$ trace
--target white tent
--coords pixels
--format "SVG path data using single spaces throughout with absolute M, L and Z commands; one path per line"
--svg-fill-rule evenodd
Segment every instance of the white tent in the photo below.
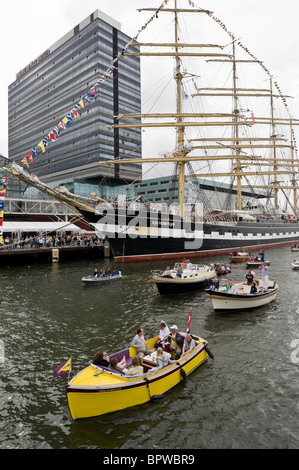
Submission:
M 66 222 L 48 222 L 44 221 L 40 222 L 34 221 L 21 222 L 15 221 L 13 222 L 4 220 L 2 229 L 3 233 L 7 232 L 11 233 L 26 232 L 37 232 L 35 233 L 44 232 L 54 232 L 58 231 L 71 232 L 79 232 L 81 229 L 77 226 L 73 224 L 69 224 Z

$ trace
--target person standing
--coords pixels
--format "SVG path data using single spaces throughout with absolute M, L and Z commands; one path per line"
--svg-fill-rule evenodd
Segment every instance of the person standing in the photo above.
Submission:
M 259 269 L 261 269 L 261 270 L 263 285 L 264 290 L 267 290 L 268 288 L 268 267 L 264 261 L 260 267 L 259 265 Z

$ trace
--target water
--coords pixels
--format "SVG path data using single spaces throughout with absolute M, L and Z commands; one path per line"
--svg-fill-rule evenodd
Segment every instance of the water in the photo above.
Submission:
M 0 449 L 244 449 L 255 448 L 282 449 L 299 447 L 298 365 L 293 341 L 299 339 L 298 300 L 299 271 L 291 270 L 291 263 L 296 256 L 288 247 L 265 252 L 271 261 L 270 278 L 278 281 L 281 289 L 276 301 L 267 306 L 245 313 L 215 316 L 209 299 L 201 292 L 166 297 L 160 296 L 150 280 L 151 269 L 165 268 L 166 263 L 122 264 L 123 279 L 107 285 L 86 288 L 80 278 L 103 265 L 100 261 L 84 261 L 3 268 L 1 278 L 2 285 L 0 338 L 5 357 L 0 366 Z M 193 310 L 191 331 L 207 339 L 215 360 L 210 359 L 184 382 L 175 387 L 160 400 L 108 415 L 73 422 L 69 413 L 65 389 L 67 375 L 56 377 L 53 369 L 72 355 L 74 373 L 84 368 L 98 348 L 111 352 L 127 347 L 139 326 L 144 327 L 146 339 L 158 334 L 160 321 L 164 319 L 170 327 L 174 322 L 185 332 L 191 306 Z M 245 263 L 232 267 L 231 277 L 237 282 L 246 276 Z M 216 259 L 201 259 L 200 262 L 227 261 L 227 256 Z

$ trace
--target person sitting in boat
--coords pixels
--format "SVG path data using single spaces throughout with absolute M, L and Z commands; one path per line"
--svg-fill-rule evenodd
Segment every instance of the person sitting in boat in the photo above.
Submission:
M 155 348 L 158 348 L 164 341 L 168 336 L 170 333 L 170 331 L 167 325 L 164 321 L 161 321 L 160 326 L 160 328 L 158 340 L 155 345 Z
M 171 335 L 168 336 L 168 340 L 167 340 L 170 344 L 170 349 L 172 353 L 175 353 L 175 359 L 179 359 L 181 355 L 182 351 L 182 347 L 184 339 L 184 337 L 178 332 L 176 324 L 171 327 Z
M 109 267 L 106 272 L 106 276 L 111 276 L 111 270 Z
M 229 279 L 227 284 L 225 285 L 226 287 L 227 293 L 234 294 L 236 294 L 236 288 L 232 279 Z
M 168 265 L 166 269 L 163 273 L 163 276 L 166 277 L 171 277 L 171 271 L 169 266 Z
M 143 368 L 143 367 L 139 365 L 138 357 L 137 356 L 133 356 L 135 357 L 132 357 L 132 365 L 127 371 L 125 375 L 128 376 L 132 376 L 141 375 L 144 373 Z
M 182 262 L 182 269 L 186 269 L 187 267 L 187 260 L 184 258 Z
M 258 293 L 258 289 L 257 285 L 255 281 L 253 281 L 253 283 L 251 287 L 250 293 L 253 294 L 254 294 Z
M 93 364 L 101 366 L 109 367 L 109 358 L 106 352 L 104 352 L 100 350 L 99 352 L 98 350 L 93 359 Z
M 181 263 L 179 263 L 178 266 L 177 270 L 176 275 L 177 278 L 181 278 L 182 276 L 182 270 Z
M 214 278 L 213 278 L 210 285 L 210 289 L 208 290 L 215 290 L 217 289 L 218 291 L 219 287 L 219 281 L 217 277 L 216 277 Z
M 106 277 L 106 269 L 104 268 L 103 267 L 100 271 L 100 273 L 98 277 L 100 278 L 105 277 Z
M 163 350 L 160 346 L 157 350 L 157 354 L 156 359 L 157 368 L 153 369 L 157 372 L 168 365 L 168 364 L 172 364 L 178 362 L 175 360 L 171 360 L 170 355 L 169 353 L 163 351 Z
M 247 274 L 245 279 L 243 283 L 243 284 L 252 285 L 253 281 L 253 273 L 252 275 L 251 270 L 249 270 L 248 274 Z
M 119 275 L 120 273 L 119 269 L 115 268 L 117 269 L 115 269 L 113 274 L 115 275 Z
M 144 338 L 144 330 L 141 328 L 137 328 L 137 333 L 133 339 L 131 343 L 131 346 L 136 348 L 137 350 L 137 354 L 142 366 L 143 358 L 144 356 L 148 354 L 147 346 L 146 342 Z
M 95 268 L 94 271 L 94 276 L 95 278 L 99 277 L 99 273 L 97 268 Z
M 192 264 L 189 259 L 188 261 L 187 259 L 187 268 L 188 270 L 192 270 Z
M 125 356 L 119 363 L 118 360 L 116 357 L 112 357 L 109 364 L 109 368 L 114 371 L 118 372 L 123 375 L 125 375 L 127 372 L 126 365 L 126 361 Z
M 220 270 L 221 274 L 225 274 L 227 272 L 226 269 L 226 265 L 222 264 L 220 268 Z
M 187 354 L 189 353 L 195 348 L 196 344 L 194 340 L 192 338 L 190 334 L 186 334 L 185 337 L 183 346 L 182 350 L 182 354 L 181 357 L 183 357 Z

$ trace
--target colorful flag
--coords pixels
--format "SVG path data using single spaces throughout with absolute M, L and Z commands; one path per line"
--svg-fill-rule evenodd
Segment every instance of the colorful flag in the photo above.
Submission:
M 0 244 L 3 244 L 3 233 L 2 229 L 3 225 L 4 205 L 4 200 L 6 192 L 7 182 L 7 178 L 6 176 L 3 188 L 0 191 L 1 210 L 0 215 Z
M 64 117 L 62 121 L 65 125 L 65 126 L 69 127 L 72 123 L 72 119 L 71 121 L 67 116 L 65 117 Z
M 26 156 L 31 162 L 32 164 L 33 162 L 33 160 L 31 152 L 29 152 Z
M 75 118 L 76 117 L 78 116 L 78 113 L 76 109 L 74 107 L 71 112 Z
M 55 373 L 59 376 L 69 372 L 71 371 L 71 362 L 72 358 L 70 358 L 65 362 L 61 364 L 61 365 L 54 369 Z
M 78 104 L 84 109 L 85 108 L 85 104 L 83 100 L 84 99 L 81 99 Z
M 27 162 L 27 157 L 26 156 L 21 160 L 21 164 L 22 163 L 28 167 L 29 167 L 28 160 Z
M 66 129 L 66 127 L 63 121 L 60 121 L 58 124 L 58 126 L 64 130 Z
M 55 126 L 52 131 L 55 133 L 56 137 L 58 137 L 60 132 L 59 127 L 57 126 Z
M 43 141 L 41 141 L 38 145 L 42 150 L 43 154 L 45 151 L 45 149 Z M 23 160 L 22 161 L 23 163 Z
M 192 313 L 192 308 L 191 308 L 189 316 L 188 324 L 187 325 L 187 329 L 186 333 L 189 334 L 190 334 L 191 330 Z
M 83 96 L 83 100 L 88 101 L 86 102 L 90 103 L 90 99 L 88 95 L 89 94 L 87 94 Z
M 56 141 L 56 136 L 54 132 L 52 130 L 48 135 L 48 136 L 52 141 Z

